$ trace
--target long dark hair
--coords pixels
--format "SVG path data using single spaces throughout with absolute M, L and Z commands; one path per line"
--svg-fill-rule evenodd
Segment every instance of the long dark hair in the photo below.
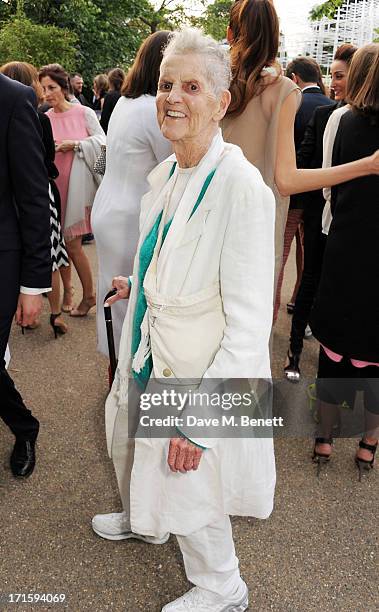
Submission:
M 232 99 L 227 114 L 241 114 L 250 100 L 254 97 L 262 93 L 266 85 L 261 73 L 264 67 L 275 64 L 278 53 L 279 43 L 279 21 L 272 0 L 236 0 L 231 9 L 229 26 L 233 36 L 233 42 L 231 46 L 231 54 L 232 82 L 230 88 Z
M 125 79 L 121 92 L 126 98 L 137 98 L 144 94 L 156 95 L 157 91 L 159 77 L 159 73 L 163 50 L 167 44 L 171 32 L 162 30 L 151 34 L 142 44 L 138 51 L 136 58 Z
M 115 91 L 120 92 L 120 91 L 125 79 L 125 72 L 120 68 L 113 68 L 108 74 L 109 89 Z

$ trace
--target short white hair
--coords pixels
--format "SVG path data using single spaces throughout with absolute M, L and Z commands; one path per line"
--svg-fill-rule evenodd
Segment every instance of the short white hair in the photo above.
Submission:
M 163 53 L 163 59 L 172 54 L 179 55 L 186 55 L 190 53 L 204 57 L 205 75 L 217 99 L 221 96 L 222 92 L 229 89 L 232 78 L 230 64 L 229 51 L 222 45 L 218 43 L 211 37 L 204 34 L 199 28 L 185 28 L 181 30 L 173 32 Z

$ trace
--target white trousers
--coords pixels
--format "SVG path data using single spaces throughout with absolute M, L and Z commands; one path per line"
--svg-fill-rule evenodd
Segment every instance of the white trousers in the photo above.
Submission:
M 243 583 L 240 575 L 238 558 L 236 557 L 231 524 L 229 516 L 224 516 L 217 523 L 204 527 L 198 531 L 187 536 L 176 535 L 182 553 L 186 573 L 188 580 L 197 586 L 219 596 L 223 599 L 233 599 L 242 588 Z
M 240 575 L 238 558 L 236 557 L 231 524 L 229 516 L 225 515 L 216 523 L 205 527 L 187 536 L 176 535 L 182 553 L 186 573 L 188 580 L 197 586 L 225 599 L 238 597 L 237 592 L 243 589 L 243 583 Z M 120 436 L 113 441 L 112 453 L 113 461 L 124 511 L 130 518 L 130 483 L 134 457 L 134 439 L 127 438 L 127 427 L 124 422 L 125 428 L 118 427 L 118 431 L 124 431 L 124 437 Z M 125 454 L 124 447 L 126 443 L 128 450 L 128 460 L 125 464 Z M 121 414 L 121 418 L 127 418 Z

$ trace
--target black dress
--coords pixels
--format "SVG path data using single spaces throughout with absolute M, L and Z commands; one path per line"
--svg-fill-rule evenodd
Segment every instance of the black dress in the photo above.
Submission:
M 109 121 L 115 107 L 121 95 L 120 91 L 110 91 L 105 95 L 103 108 L 102 110 L 100 123 L 106 135 L 107 134 Z
M 311 318 L 311 327 L 315 337 L 326 347 L 344 357 L 375 363 L 379 362 L 379 176 L 371 175 L 346 182 L 332 189 L 332 199 L 331 206 L 333 219 L 326 245 L 320 282 Z M 363 115 L 353 111 L 349 111 L 342 117 L 336 138 L 333 153 L 333 166 L 357 160 L 374 153 L 379 147 L 379 115 Z
M 54 163 L 55 157 L 55 145 L 50 121 L 47 115 L 42 112 L 38 112 L 38 114 L 42 129 L 42 138 L 45 149 L 45 156 L 44 161 L 48 172 L 49 182 L 50 226 L 51 224 L 51 247 L 52 269 L 53 272 L 57 270 L 62 266 L 69 266 L 69 260 L 64 241 L 61 229 L 61 208 L 59 192 L 54 180 L 59 174 L 58 170 Z

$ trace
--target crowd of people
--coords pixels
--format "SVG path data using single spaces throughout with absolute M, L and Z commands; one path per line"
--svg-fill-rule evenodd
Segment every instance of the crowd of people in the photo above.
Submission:
M 279 311 L 284 270 L 292 242 L 296 238 L 297 280 L 287 310 L 292 316 L 290 343 L 284 373 L 289 382 L 298 382 L 304 335 L 311 333 L 321 343 L 316 384 L 319 424 L 312 457 L 319 468 L 331 459 L 337 407 L 347 400 L 352 406 L 358 389 L 364 393 L 365 421 L 355 459 L 360 476 L 373 467 L 379 432 L 379 326 L 377 300 L 379 213 L 379 43 L 357 48 L 347 43 L 337 49 L 331 69 L 331 87 L 327 93 L 319 65 L 309 57 L 298 57 L 288 64 L 285 75 L 278 64 L 279 20 L 271 0 L 235 0 L 227 32 L 228 49 L 196 29 L 155 32 L 144 41 L 127 76 L 119 67 L 93 78 L 93 100 L 85 99 L 81 74 L 69 74 L 57 63 L 37 68 L 20 61 L 0 67 L 0 97 L 4 114 L 1 130 L 2 177 L 0 239 L 1 279 L 12 289 L 0 304 L 0 358 L 4 357 L 13 315 L 21 328 L 38 326 L 42 292 L 49 296 L 50 322 L 56 338 L 69 331 L 61 311 L 83 318 L 97 304 L 98 351 L 108 354 L 101 300 L 112 286 L 115 294 L 107 301 L 112 306 L 118 367 L 105 408 L 108 449 L 115 468 L 123 512 L 96 515 L 91 522 L 95 533 L 109 540 L 136 538 L 151 544 L 164 544 L 172 532 L 177 537 L 188 579 L 195 587 L 161 611 L 232 612 L 248 609 L 248 589 L 240 574 L 229 515 L 268 518 L 274 506 L 275 464 L 273 438 L 197 435 L 183 422 L 171 437 L 131 435 L 132 408 L 143 393 L 160 393 L 169 385 L 182 392 L 192 389 L 211 394 L 219 383 L 241 378 L 250 390 L 255 381 L 271 379 L 272 331 Z M 0 415 L 17 437 L 10 461 L 14 476 L 25 477 L 33 472 L 39 423 L 28 410 L 2 362 Z M 82 244 L 83 236 L 94 232 L 99 270 L 96 293 L 90 264 Z M 70 265 L 76 269 L 83 290 L 75 308 Z

